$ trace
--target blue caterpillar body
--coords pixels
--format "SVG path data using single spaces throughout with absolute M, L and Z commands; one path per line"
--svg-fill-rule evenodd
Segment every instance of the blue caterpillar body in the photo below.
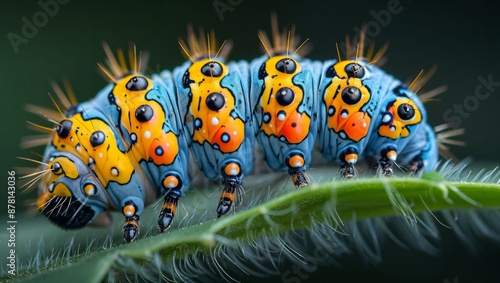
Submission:
M 167 230 L 174 218 L 179 200 L 189 186 L 188 159 L 190 153 L 197 159 L 199 169 L 209 179 L 220 183 L 223 187 L 217 210 L 218 217 L 226 214 L 240 202 L 243 178 L 252 172 L 254 151 L 259 147 L 270 169 L 290 173 L 296 188 L 306 187 L 310 182 L 305 171 L 311 163 L 313 151 L 318 147 L 327 161 L 340 160 L 340 175 L 348 179 L 356 176 L 354 165 L 361 157 L 372 161 L 383 175 L 391 176 L 395 161 L 413 172 L 432 169 L 438 160 L 438 144 L 433 130 L 426 122 L 427 114 L 412 85 L 407 86 L 371 63 L 362 53 L 344 60 L 310 61 L 299 52 L 298 40 L 289 34 L 275 34 L 272 45 L 263 32 L 259 36 L 267 54 L 250 62 L 242 61 L 225 63 L 228 48 L 216 50 L 215 40 L 207 40 L 202 33 L 198 39 L 191 30 L 187 44 L 179 43 L 190 60 L 181 66 L 148 78 L 138 70 L 135 55 L 131 60 L 132 68 L 126 68 L 122 54 L 116 59 L 108 49 L 108 68 L 102 68 L 112 81 L 93 100 L 70 106 L 64 113 L 64 119 L 52 118 L 57 121 L 44 155 L 47 161 L 41 168 L 46 171 L 39 186 L 38 208 L 56 225 L 69 229 L 79 228 L 89 224 L 103 225 L 111 223 L 108 210 L 121 210 L 125 218 L 123 236 L 128 243 L 138 236 L 140 216 L 145 206 L 162 196 L 163 203 L 158 220 L 159 231 Z

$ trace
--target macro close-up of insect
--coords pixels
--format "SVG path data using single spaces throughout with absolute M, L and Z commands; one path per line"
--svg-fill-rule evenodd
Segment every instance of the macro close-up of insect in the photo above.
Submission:
M 95 271 L 89 281 L 216 281 L 240 282 L 260 277 L 285 282 L 309 282 L 333 272 L 340 281 L 354 269 L 375 269 L 376 278 L 395 283 L 406 278 L 397 258 L 413 258 L 408 250 L 415 250 L 414 267 L 439 260 L 440 249 L 462 250 L 464 255 L 430 274 L 419 275 L 415 280 L 469 280 L 475 276 L 468 271 L 485 262 L 484 271 L 498 262 L 500 189 L 498 167 L 498 131 L 486 132 L 478 121 L 492 120 L 488 107 L 496 104 L 497 72 L 488 65 L 473 72 L 475 62 L 465 60 L 463 69 L 450 65 L 448 55 L 439 51 L 448 44 L 441 37 L 423 33 L 418 36 L 439 39 L 415 42 L 405 34 L 421 30 L 411 19 L 418 18 L 425 4 L 392 0 L 368 4 L 353 18 L 342 16 L 326 20 L 327 12 L 314 9 L 312 3 L 282 8 L 280 1 L 261 11 L 259 5 L 238 1 L 214 1 L 185 19 L 164 19 L 164 29 L 146 26 L 160 23 L 161 8 L 135 25 L 116 26 L 115 17 L 95 12 L 96 21 L 110 26 L 87 33 L 75 32 L 75 42 L 64 41 L 64 51 L 47 52 L 39 60 L 52 60 L 58 67 L 31 84 L 18 83 L 20 93 L 29 92 L 32 99 L 19 97 L 24 117 L 24 129 L 14 149 L 16 164 L 9 165 L 7 220 L 10 241 L 5 244 L 8 262 L 2 269 L 5 281 L 17 278 L 36 281 L 38 276 L 73 274 L 78 267 Z M 47 0 L 29 17 L 23 17 L 20 31 L 6 33 L 20 67 L 32 60 L 21 56 L 29 53 L 49 22 L 63 17 L 65 9 L 77 14 L 79 4 Z M 72 45 L 92 51 L 65 64 Z M 458 80 L 457 73 L 476 72 L 471 82 Z M 468 253 L 481 258 L 472 268 L 460 268 L 471 259 Z M 478 281 L 494 279 L 499 272 L 485 271 Z M 465 13 L 470 6 L 458 3 L 453 13 Z M 317 13 L 326 18 L 313 25 L 307 21 Z M 422 47 L 434 42 L 440 46 L 429 52 Z M 451 248 L 441 243 L 453 238 L 456 243 Z M 26 216 L 21 216 L 21 201 L 26 204 Z M 35 234 L 23 234 L 30 224 Z M 485 253 L 479 242 L 490 248 L 491 253 Z M 203 14 L 202 9 L 212 9 L 212 15 Z M 290 16 L 302 9 L 303 16 Z M 353 281 L 364 280 L 361 272 Z M 429 26 L 443 22 L 433 19 Z M 130 32 L 118 35 L 115 29 Z M 478 132 L 486 136 L 473 139 Z M 37 248 L 36 257 L 28 257 Z

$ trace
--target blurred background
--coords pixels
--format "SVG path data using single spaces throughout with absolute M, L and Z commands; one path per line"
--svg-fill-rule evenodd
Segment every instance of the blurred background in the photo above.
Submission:
M 455 128 L 466 128 L 466 134 L 458 138 L 468 144 L 464 147 L 452 147 L 453 152 L 461 159 L 471 156 L 475 161 L 500 164 L 500 131 L 498 113 L 500 102 L 500 43 L 499 6 L 493 1 L 420 1 L 412 0 L 354 1 L 272 1 L 228 0 L 188 1 L 123 1 L 112 4 L 102 1 L 85 1 L 69 0 L 58 2 L 43 0 L 38 1 L 9 1 L 2 5 L 0 33 L 4 37 L 0 44 L 1 54 L 0 83 L 3 89 L 2 132 L 2 172 L 31 164 L 15 158 L 18 156 L 38 158 L 31 150 L 20 150 L 21 138 L 34 133 L 27 128 L 27 120 L 44 124 L 41 119 L 25 111 L 26 103 L 52 107 L 48 93 L 52 92 L 49 81 L 61 83 L 64 77 L 70 82 L 80 102 L 94 96 L 107 83 L 97 70 L 96 62 L 103 62 L 105 56 L 101 42 L 107 42 L 112 49 L 121 48 L 127 49 L 131 43 L 136 43 L 138 50 L 149 51 L 149 70 L 156 72 L 165 69 L 172 69 L 185 61 L 177 42 L 180 37 L 185 38 L 187 24 L 215 30 L 219 41 L 230 38 L 234 44 L 229 60 L 250 60 L 262 54 L 256 33 L 259 28 L 270 32 L 270 14 L 276 12 L 281 28 L 295 24 L 302 39 L 309 38 L 312 50 L 308 57 L 319 60 L 336 58 L 335 43 L 343 43 L 346 33 L 354 37 L 363 23 L 367 25 L 369 38 L 379 47 L 388 41 L 387 62 L 383 68 L 389 73 L 404 81 L 413 79 L 421 69 L 427 70 L 437 64 L 438 70 L 422 91 L 446 85 L 448 90 L 426 105 L 431 126 L 451 122 Z M 463 273 L 466 266 L 485 269 L 499 259 L 498 249 L 491 255 L 485 252 L 482 257 L 473 259 L 465 255 L 458 245 L 451 245 L 451 250 L 444 251 L 444 259 L 417 254 L 412 265 L 427 261 L 438 266 L 430 282 L 443 282 L 458 277 L 459 283 L 467 277 Z M 374 275 L 365 278 L 398 278 L 411 271 L 385 266 L 390 263 L 397 264 L 399 256 L 409 259 L 408 251 L 388 250 L 388 262 L 376 267 L 348 266 L 336 273 L 339 279 L 363 279 L 357 268 Z M 21 194 L 17 191 L 18 213 L 26 210 L 24 200 L 35 198 L 35 192 Z M 7 195 L 2 192 L 0 199 L 3 207 Z M 49 2 L 58 4 L 50 6 L 42 7 Z

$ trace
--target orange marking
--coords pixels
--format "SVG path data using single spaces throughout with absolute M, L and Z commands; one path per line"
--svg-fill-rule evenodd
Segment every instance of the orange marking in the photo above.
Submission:
M 241 171 L 240 166 L 236 163 L 230 163 L 226 165 L 224 169 L 225 174 L 229 176 L 235 176 L 239 175 Z
M 178 186 L 179 182 L 179 180 L 174 176 L 168 176 L 164 179 L 163 184 L 163 186 L 166 188 L 174 188 Z
M 292 111 L 288 116 L 280 130 L 278 136 L 284 136 L 288 142 L 293 144 L 297 144 L 303 141 L 307 136 L 309 132 L 310 119 L 311 118 L 304 113 L 300 113 L 296 111 Z M 276 121 L 277 119 L 272 118 Z
M 391 160 L 395 160 L 397 156 L 397 155 L 396 151 L 392 150 L 388 152 L 387 151 L 386 157 Z
M 358 155 L 354 153 L 350 153 L 345 156 L 345 161 L 349 163 L 353 163 L 357 162 L 358 158 Z
M 299 155 L 293 155 L 289 160 L 289 166 L 294 168 L 301 167 L 304 165 L 304 159 Z
M 221 199 L 226 198 L 230 199 L 232 203 L 233 202 L 234 202 L 235 197 L 235 193 L 228 192 L 224 190 L 224 191 L 222 192 Z
M 124 216 L 129 217 L 130 217 L 134 215 L 136 211 L 134 206 L 132 205 L 127 205 L 123 207 L 122 212 Z
M 352 115 L 345 123 L 343 128 L 349 138 L 354 141 L 358 141 L 367 135 L 371 119 L 366 113 L 362 112 L 357 112 Z
M 166 203 L 165 201 L 162 207 L 162 210 L 170 209 L 173 214 L 177 213 L 176 212 L 177 205 L 173 202 L 171 202 L 167 201 Z

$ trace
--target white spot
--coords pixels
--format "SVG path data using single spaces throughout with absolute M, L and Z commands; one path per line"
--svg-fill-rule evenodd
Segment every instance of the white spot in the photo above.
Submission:
M 80 145 L 76 145 L 75 149 L 80 152 L 81 152 L 81 146 Z
M 348 113 L 347 112 L 343 112 L 341 115 L 342 118 L 347 118 L 348 117 Z
M 292 166 L 295 167 L 299 167 L 303 166 L 303 163 L 299 161 L 295 162 L 296 163 Z
M 132 217 L 133 216 L 133 212 L 129 210 L 130 211 L 126 211 L 125 214 L 126 217 Z
M 268 209 L 264 207 L 260 208 L 260 213 L 262 214 L 266 214 L 268 211 Z
M 169 143 L 166 143 L 166 147 L 169 147 L 170 146 Z
M 278 120 L 283 121 L 286 119 L 286 115 L 282 113 L 277 116 Z
M 91 157 L 89 157 L 88 162 L 89 164 L 93 164 L 94 163 L 94 159 Z
M 357 159 L 355 158 L 351 158 L 347 160 L 347 162 L 353 164 L 357 162 Z
M 131 140 L 135 142 L 137 139 L 137 135 L 134 133 L 132 133 L 130 137 L 131 137 Z
M 237 131 L 233 131 L 233 135 L 237 135 Z
M 147 131 L 144 132 L 144 136 L 147 140 L 148 139 L 151 137 L 151 132 L 147 130 Z
M 391 119 L 391 115 L 387 114 L 385 114 L 384 116 L 383 114 L 382 122 L 386 123 L 390 121 Z
M 389 159 L 393 161 L 395 161 L 397 158 L 397 154 L 393 153 L 395 154 L 390 154 Z
M 111 171 L 111 175 L 116 176 L 118 176 L 118 172 L 119 173 L 117 169 L 118 168 L 112 168 Z
M 342 139 L 346 139 L 346 135 L 345 132 L 341 131 L 343 132 L 340 132 L 339 134 Z
M 99 158 L 103 158 L 103 154 L 101 151 L 98 155 Z
M 211 121 L 211 124 L 214 125 L 214 126 L 219 124 L 219 119 L 217 117 L 213 117 Z
M 87 191 L 87 195 L 90 196 L 96 195 L 95 194 L 95 188 L 91 188 L 91 189 Z
M 168 188 L 175 188 L 176 187 L 176 183 L 174 182 L 168 182 L 167 185 Z
M 48 191 L 52 193 L 54 190 L 54 185 L 55 187 L 54 183 L 51 183 L 48 188 Z
M 365 121 L 362 125 L 363 128 L 366 128 L 367 126 L 366 122 Z
M 390 126 L 390 128 L 389 128 L 391 132 L 393 132 L 397 129 L 396 128 L 395 126 Z
M 234 168 L 230 170 L 229 173 L 230 176 L 237 176 L 238 174 L 238 170 L 235 168 Z

